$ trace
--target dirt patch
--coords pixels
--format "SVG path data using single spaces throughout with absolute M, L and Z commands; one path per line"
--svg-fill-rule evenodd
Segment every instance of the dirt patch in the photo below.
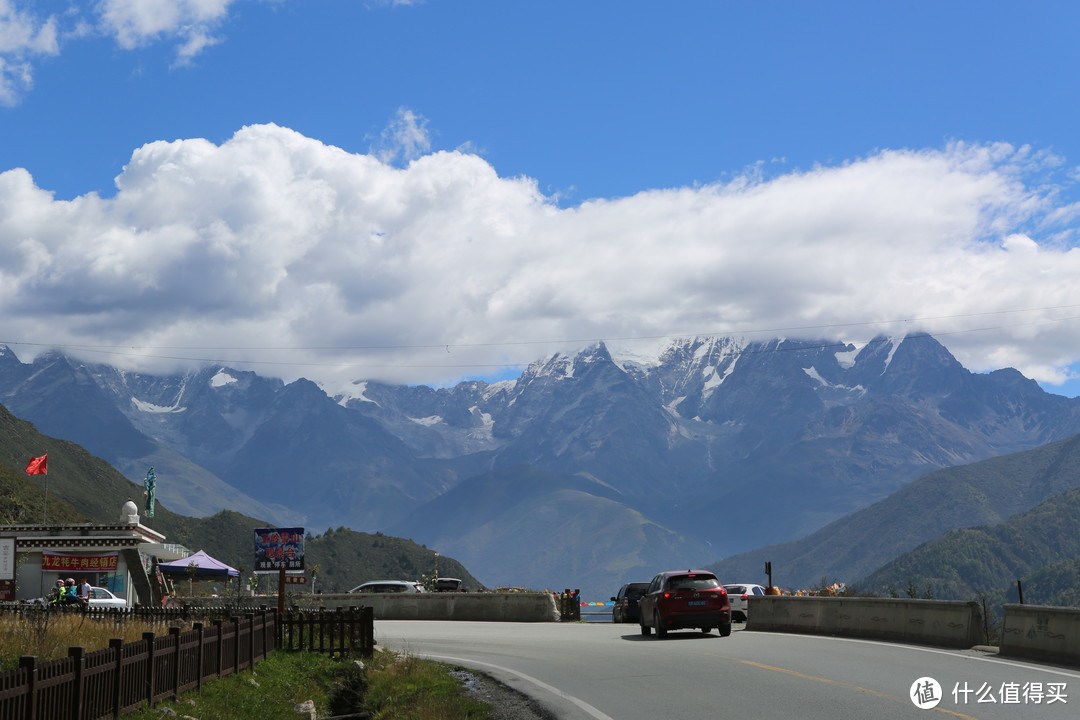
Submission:
M 475 700 L 489 704 L 493 709 L 490 720 L 557 720 L 555 716 L 546 711 L 534 700 L 523 694 L 504 685 L 484 674 L 465 670 L 455 670 L 450 673 L 462 682 L 466 695 Z

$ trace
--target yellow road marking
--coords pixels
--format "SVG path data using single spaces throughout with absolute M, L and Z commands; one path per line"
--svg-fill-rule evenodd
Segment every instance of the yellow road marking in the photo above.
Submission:
M 876 691 L 856 685 L 844 682 L 807 674 L 796 671 L 747 660 L 739 660 L 741 663 L 764 669 L 776 671 L 804 679 L 810 680 L 845 688 L 860 692 L 864 692 L 881 698 L 900 702 L 905 704 L 910 703 L 910 699 Z M 965 720 L 978 720 L 972 716 L 938 707 L 932 709 Z

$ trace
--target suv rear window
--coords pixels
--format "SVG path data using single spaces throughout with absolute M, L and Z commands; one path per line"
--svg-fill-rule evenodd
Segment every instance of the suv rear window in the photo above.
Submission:
M 739 585 L 728 585 L 724 587 L 729 593 L 734 594 L 742 594 L 747 592 L 746 587 Z
M 711 589 L 721 587 L 715 576 L 709 575 L 695 574 L 693 575 L 674 576 L 668 579 L 667 584 L 667 590 L 694 590 Z

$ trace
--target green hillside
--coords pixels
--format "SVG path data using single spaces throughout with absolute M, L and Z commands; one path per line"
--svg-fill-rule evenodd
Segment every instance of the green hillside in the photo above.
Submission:
M 0 405 L 0 524 L 40 524 L 45 516 L 49 523 L 118 522 L 123 504 L 130 499 L 142 508 L 144 498 L 142 486 L 132 483 L 109 464 L 72 443 L 39 434 L 32 424 L 14 417 L 7 409 Z M 483 585 L 453 558 L 437 557 L 437 552 L 405 539 L 370 534 L 339 528 L 314 537 L 309 535 L 305 543 L 306 567 L 321 566 L 317 587 L 325 592 L 348 590 L 364 581 L 386 579 L 419 579 L 434 572 L 437 563 L 441 575 L 461 578 L 467 588 L 479 588 Z M 253 530 L 274 524 L 229 510 L 209 517 L 196 518 L 175 514 L 158 502 L 153 520 L 142 515 L 141 523 L 165 535 L 168 542 L 182 545 L 193 551 L 202 550 L 223 562 L 249 572 L 253 564 Z M 27 476 L 23 470 L 30 459 L 48 452 L 48 475 Z M 159 486 L 170 479 L 158 476 Z
M 772 561 L 776 581 L 784 587 L 806 587 L 824 578 L 850 582 L 876 572 L 887 563 L 954 529 L 996 525 L 1067 490 L 1080 487 L 1080 435 L 1029 450 L 929 473 L 875 504 L 847 516 L 801 539 L 726 558 L 707 567 L 724 577 L 744 582 L 761 577 L 764 560 Z
M 46 520 L 56 523 L 80 523 L 89 522 L 90 518 L 76 510 L 71 504 L 49 492 L 48 497 L 43 489 L 27 482 L 25 475 L 5 465 L 0 465 L 0 524 L 30 524 L 41 523 Z
M 1067 569 L 1075 566 L 1080 556 L 1080 489 L 1074 489 L 1055 496 L 1033 508 L 999 524 L 950 531 L 891 561 L 857 585 L 860 591 L 887 593 L 913 584 L 920 588 L 930 588 L 935 598 L 968 600 L 980 593 L 1003 601 L 1008 588 L 1018 579 L 1024 580 L 1026 602 L 1041 604 L 1073 604 L 1080 595 L 1080 581 L 1074 573 L 1071 579 L 1066 576 Z
M 1023 583 L 1025 602 L 1040 605 L 1070 607 L 1080 607 L 1080 556 L 1071 559 L 1048 565 L 1021 579 Z M 1017 602 L 1017 594 L 1015 588 L 1011 588 L 1005 599 L 1009 602 Z
M 468 589 L 478 589 L 484 586 L 453 558 L 436 557 L 436 551 L 406 539 L 337 528 L 318 536 L 308 535 L 305 541 L 305 561 L 308 569 L 320 565 L 316 587 L 324 592 L 344 592 L 365 581 L 391 579 L 419 580 L 425 575 L 433 575 L 437 562 L 440 575 L 462 579 Z M 212 556 L 248 574 L 253 564 L 253 531 L 257 528 L 271 527 L 267 523 L 232 511 L 223 511 L 206 518 L 193 518 L 170 514 L 166 519 L 159 513 L 153 522 L 156 529 L 166 534 L 169 542 L 179 543 L 193 550 L 204 550 Z

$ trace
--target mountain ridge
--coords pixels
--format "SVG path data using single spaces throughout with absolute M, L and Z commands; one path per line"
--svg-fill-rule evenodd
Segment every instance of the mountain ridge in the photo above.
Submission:
M 208 515 L 227 507 L 260 508 L 283 524 L 381 531 L 399 524 L 473 478 L 532 470 L 591 479 L 617 496 L 572 489 L 520 509 L 525 514 L 546 512 L 544 502 L 557 503 L 563 515 L 575 513 L 566 492 L 583 502 L 581 524 L 602 544 L 606 533 L 625 532 L 627 518 L 666 537 L 682 536 L 686 543 L 666 542 L 657 564 L 686 565 L 680 549 L 710 547 L 721 558 L 800 537 L 890 495 L 927 472 L 1030 448 L 1080 432 L 1080 400 L 1051 395 L 1012 370 L 977 375 L 966 370 L 931 336 L 913 335 L 878 339 L 864 345 L 789 339 L 686 338 L 669 343 L 650 357 L 612 354 L 604 343 L 538 360 L 515 380 L 464 382 L 450 388 L 405 387 L 359 380 L 348 395 L 330 396 L 308 380 L 283 382 L 213 364 L 181 375 L 153 376 L 73 360 L 53 351 L 24 365 L 6 348 L 0 358 L 0 401 L 56 436 L 72 437 L 140 481 L 148 459 L 156 460 L 161 500 L 183 499 Z M 539 554 L 538 566 L 553 568 L 539 524 L 529 545 Z M 534 578 L 544 584 L 585 583 L 589 571 L 582 565 L 583 578 Z M 639 555 L 657 538 L 631 531 Z M 611 512 L 610 521 L 585 510 L 603 505 Z M 463 504 L 446 512 L 474 518 L 471 508 Z M 692 512 L 718 521 L 686 525 Z M 199 472 L 205 476 L 201 491 L 190 491 Z M 498 531 L 513 536 L 513 523 L 503 522 Z M 488 559 L 494 572 L 505 560 Z
M 998 525 L 1060 494 L 1080 487 L 1080 434 L 1030 450 L 930 472 L 890 496 L 795 541 L 766 547 L 715 562 L 708 567 L 726 577 L 758 577 L 765 561 L 772 562 L 775 581 L 786 587 L 809 587 L 824 578 L 852 583 L 875 573 L 883 565 L 949 532 L 972 527 Z

